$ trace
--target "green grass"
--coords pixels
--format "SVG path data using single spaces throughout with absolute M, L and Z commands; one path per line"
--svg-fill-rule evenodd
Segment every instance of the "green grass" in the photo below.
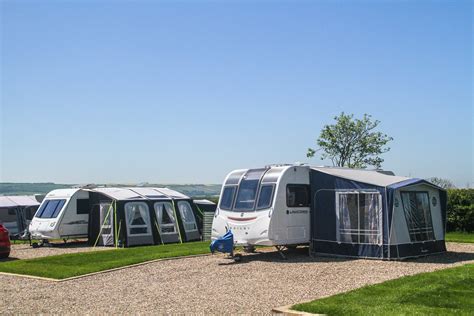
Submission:
M 474 243 L 474 233 L 458 232 L 450 232 L 446 233 L 446 241 L 451 242 L 471 243 Z
M 12 245 L 19 244 L 29 244 L 29 240 L 13 240 L 11 239 L 10 241 Z M 34 241 L 37 242 L 39 241 Z
M 464 266 L 433 272 L 404 277 L 379 284 L 368 286 L 348 292 L 302 304 L 291 307 L 296 310 L 314 313 L 322 313 L 330 315 L 473 315 L 474 311 L 474 264 L 469 264 Z
M 30 241 L 29 240 L 22 240 L 19 239 L 15 240 L 10 240 L 12 245 L 19 244 L 29 244 Z M 42 241 L 38 240 L 33 240 L 30 242 L 34 243 L 33 242 L 39 243 Z
M 19 239 L 10 239 L 12 245 L 13 244 L 29 244 L 30 242 L 29 240 Z M 64 244 L 64 241 L 61 239 L 50 239 L 49 241 L 50 243 L 59 244 Z M 83 239 L 73 239 L 67 240 L 67 243 L 72 243 L 80 241 L 85 242 L 88 240 L 85 238 L 81 238 Z M 41 240 L 33 239 L 30 241 L 33 243 L 41 243 Z
M 161 245 L 98 251 L 53 256 L 31 259 L 0 262 L 0 272 L 4 272 L 37 276 L 58 279 L 62 279 L 110 269 L 148 261 L 156 259 L 160 259 L 209 253 L 209 242 L 189 242 L 191 243 Z

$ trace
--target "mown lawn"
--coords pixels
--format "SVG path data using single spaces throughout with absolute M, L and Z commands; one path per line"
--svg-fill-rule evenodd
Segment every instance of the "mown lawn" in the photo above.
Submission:
M 474 233 L 458 232 L 450 232 L 446 233 L 446 241 L 451 242 L 471 243 L 474 243 Z
M 302 304 L 291 307 L 296 310 L 314 313 L 322 313 L 330 315 L 473 315 L 474 311 L 474 264 L 468 264 L 464 266 L 433 272 L 404 277 L 379 284 L 368 286 L 348 292 Z
M 192 242 L 188 243 L 128 248 L 80 253 L 52 256 L 32 259 L 0 262 L 0 272 L 4 272 L 37 276 L 57 279 L 61 279 L 125 266 L 157 259 L 203 254 L 209 253 L 209 242 Z

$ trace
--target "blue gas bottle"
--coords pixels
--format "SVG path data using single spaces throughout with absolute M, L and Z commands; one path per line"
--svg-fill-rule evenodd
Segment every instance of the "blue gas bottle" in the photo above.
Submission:
M 231 230 L 228 230 L 224 235 L 215 240 L 211 242 L 210 246 L 210 250 L 212 254 L 216 251 L 224 253 L 233 253 L 234 243 L 234 239 Z

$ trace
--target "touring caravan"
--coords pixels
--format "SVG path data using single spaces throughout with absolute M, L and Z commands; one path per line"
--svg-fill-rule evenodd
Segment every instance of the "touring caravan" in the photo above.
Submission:
M 309 166 L 300 166 L 276 165 L 265 168 L 234 170 L 226 178 L 223 185 L 219 202 L 212 225 L 212 240 L 222 236 L 229 230 L 233 232 L 236 245 L 251 246 L 262 245 L 271 246 L 309 244 L 310 230 L 310 199 Z
M 328 167 L 313 167 L 302 165 L 273 165 L 264 168 L 234 170 L 226 178 L 222 188 L 220 201 L 212 224 L 212 239 L 216 240 L 229 230 L 233 233 L 234 244 L 250 247 L 258 245 L 277 246 L 294 246 L 302 244 L 310 244 L 310 253 L 385 259 L 399 259 L 445 251 L 446 191 L 424 180 L 396 176 L 390 171 L 355 169 Z
M 19 237 L 25 233 L 32 218 L 40 204 L 35 196 L 0 196 L 0 222 L 9 232 L 10 236 L 15 237 Z
M 43 240 L 56 239 L 84 238 L 88 236 L 89 200 L 89 191 L 78 188 L 73 189 L 60 189 L 54 190 L 48 193 L 42 202 L 31 222 L 29 227 L 29 231 L 32 239 L 39 239 Z
M 83 187 L 85 188 L 61 189 L 52 191 L 46 196 L 31 222 L 29 229 L 32 238 L 44 240 L 55 239 L 88 238 L 91 245 L 118 246 L 129 246 L 192 241 L 201 239 L 202 219 L 197 208 L 189 197 L 178 192 L 165 188 L 135 187 Z

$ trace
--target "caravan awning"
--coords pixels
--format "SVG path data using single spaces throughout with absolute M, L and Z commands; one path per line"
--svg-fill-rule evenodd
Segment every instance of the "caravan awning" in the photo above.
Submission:
M 2 208 L 17 207 L 22 207 L 37 206 L 41 204 L 36 200 L 34 196 L 0 196 L 0 207 Z
M 190 199 L 189 197 L 176 191 L 166 188 L 144 187 L 125 187 L 121 188 L 115 187 L 100 187 L 91 189 L 88 191 L 101 193 L 115 200 L 137 200 L 141 199 L 145 200 L 150 199 L 164 199 L 168 198 L 175 199 Z
M 373 185 L 382 187 L 386 187 L 396 183 L 409 180 L 410 178 L 405 177 L 386 174 L 380 171 L 375 170 L 355 169 L 344 168 L 336 167 L 312 167 L 311 169 L 334 176 L 346 179 L 365 183 Z

